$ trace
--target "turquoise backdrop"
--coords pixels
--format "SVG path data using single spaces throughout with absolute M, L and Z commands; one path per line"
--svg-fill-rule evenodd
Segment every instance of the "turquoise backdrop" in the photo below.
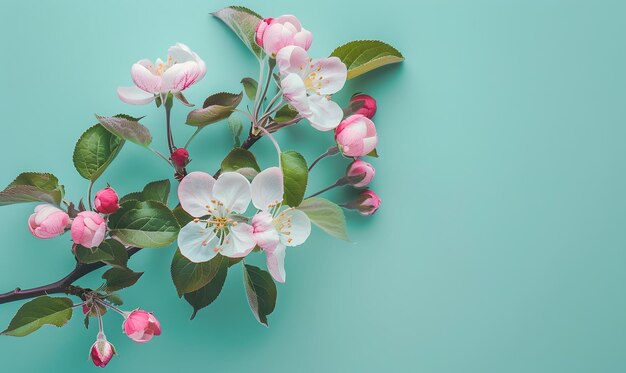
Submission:
M 362 38 L 383 39 L 403 51 L 407 61 L 351 81 L 336 99 L 343 105 L 354 91 L 366 91 L 378 99 L 379 159 L 372 160 L 378 174 L 372 186 L 383 198 L 383 208 L 370 219 L 348 213 L 352 243 L 339 242 L 317 229 L 305 245 L 290 251 L 287 257 L 288 282 L 279 287 L 278 304 L 267 329 L 257 323 L 248 309 L 239 268 L 231 272 L 220 298 L 190 322 L 191 308 L 177 297 L 168 272 L 174 248 L 146 250 L 130 260 L 132 268 L 147 272 L 135 287 L 123 292 L 126 308 L 141 307 L 155 312 L 163 326 L 163 335 L 144 345 L 137 345 L 120 332 L 121 319 L 112 313 L 105 318 L 107 334 L 120 352 L 107 369 L 114 372 L 348 372 L 626 372 L 626 175 L 626 30 L 624 1 L 509 0 L 369 1 L 241 1 L 265 16 L 294 13 L 315 36 L 311 55 L 324 57 L 342 42 Z M 7 185 L 21 170 L 51 171 L 62 180 L 72 201 L 85 196 L 88 183 L 74 171 L 71 161 L 74 142 L 94 120 L 93 113 L 142 115 L 156 138 L 155 147 L 165 149 L 164 114 L 153 106 L 132 107 L 117 100 L 116 87 L 131 84 L 129 68 L 137 59 L 164 57 L 168 46 L 183 41 L 208 62 L 206 78 L 186 92 L 189 100 L 198 104 L 211 92 L 240 90 L 240 78 L 258 75 L 255 60 L 230 31 L 207 13 L 229 5 L 231 1 L 18 0 L 3 3 L 1 14 L 0 109 L 2 140 L 0 184 Z M 30 236 L 25 223 L 34 205 L 17 205 L 0 208 L 0 291 L 35 286 L 58 279 L 74 266 L 68 235 L 46 242 Z M 87 372 L 96 370 L 86 358 L 96 330 L 85 331 L 79 316 L 62 329 L 46 327 L 26 338 L 0 337 L 0 372 Z M 160 159 L 129 143 L 97 186 L 110 182 L 121 193 L 137 190 L 146 182 L 171 176 Z M 207 128 L 190 148 L 193 170 L 214 171 L 232 143 L 225 124 Z M 331 137 L 302 124 L 277 136 L 285 149 L 299 149 L 310 161 L 331 144 Z M 325 160 L 312 176 L 311 191 L 320 189 L 342 174 L 346 159 Z M 183 124 L 187 109 L 178 105 L 174 109 L 175 137 L 183 141 L 193 130 Z M 271 144 L 263 140 L 256 147 L 264 167 L 274 164 Z M 20 304 L 0 305 L 0 324 L 7 324 Z M 354 194 L 345 188 L 326 195 L 338 202 Z M 79 282 L 86 286 L 98 286 L 100 272 Z

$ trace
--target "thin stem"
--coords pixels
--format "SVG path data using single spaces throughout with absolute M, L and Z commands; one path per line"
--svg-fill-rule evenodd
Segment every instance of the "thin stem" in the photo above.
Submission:
M 92 210 L 93 210 L 92 203 L 92 191 L 94 183 L 95 182 L 91 181 L 90 182 L 88 190 L 88 201 L 89 209 Z
M 95 301 L 100 304 L 113 310 L 124 317 L 125 319 L 126 317 L 126 313 L 112 304 L 108 302 L 104 301 L 100 299 L 94 298 Z
M 173 167 L 173 165 L 170 160 L 161 153 L 155 149 L 151 147 L 148 147 L 148 149 L 158 156 L 160 158 L 166 161 L 169 166 Z
M 339 151 L 337 146 L 334 146 L 329 148 L 326 152 L 317 157 L 310 166 L 308 170 L 311 171 L 316 164 L 321 160 L 329 156 L 336 155 Z
M 190 137 L 186 143 L 184 147 L 187 148 L 188 148 L 191 142 L 199 133 L 204 127 L 198 127 Z
M 260 106 L 260 102 L 259 98 L 260 96 L 260 92 L 259 88 L 263 83 L 262 78 L 263 80 L 265 63 L 266 60 L 264 56 L 263 58 L 259 59 L 259 76 L 257 84 L 257 90 L 255 95 L 255 99 L 253 107 L 253 113 L 255 113 L 259 112 L 258 111 L 257 107 Z M 257 115 L 253 114 L 252 118 L 253 124 L 254 125 L 256 125 L 256 119 Z
M 172 104 L 166 102 L 165 106 L 166 122 L 167 136 L 168 146 L 171 154 L 175 151 L 175 147 L 171 128 L 171 119 L 170 121 Z M 166 101 L 170 101 L 169 94 L 168 95 L 168 99 L 167 97 Z
M 96 305 L 94 308 L 95 308 L 98 320 L 99 327 L 99 331 L 100 333 L 104 333 L 103 323 L 102 320 L 102 316 L 100 312 L 100 310 L 97 304 Z
M 280 129 L 290 126 L 297 123 L 304 118 L 299 115 L 297 116 L 291 120 L 284 122 L 280 123 L 276 122 L 270 122 L 271 124 L 265 127 L 267 129 L 271 132 L 275 132 Z
M 305 198 L 306 199 L 308 199 L 314 197 L 332 189 L 339 186 L 346 185 L 342 183 L 341 182 L 342 178 L 335 183 L 313 194 Z
M 274 104 L 282 95 L 282 89 L 279 89 L 277 93 L 270 101 L 266 109 L 266 113 L 269 109 L 271 109 Z M 279 106 L 280 108 L 280 105 Z
M 281 150 L 278 143 L 270 132 L 265 129 L 266 128 L 260 127 L 256 127 L 258 128 L 268 136 L 272 142 L 273 143 L 278 155 L 279 165 L 280 168 L 281 159 L 280 154 L 281 156 Z
M 280 104 L 279 105 L 269 111 L 266 111 L 260 119 L 259 119 L 257 123 L 260 125 L 262 124 L 264 120 L 280 109 L 281 105 Z M 283 101 L 281 101 L 281 104 L 282 104 Z M 269 110 L 269 107 L 268 108 Z
M 271 60 L 268 64 L 268 72 L 266 81 L 264 85 L 263 91 L 259 99 L 258 105 L 256 107 L 254 114 L 254 118 L 258 118 L 259 112 L 261 107 L 261 103 L 264 99 L 267 93 L 271 79 L 274 66 L 275 66 L 275 60 Z M 260 121 L 256 123 L 258 124 Z M 259 85 L 261 84 L 260 82 Z
M 244 114 L 252 123 L 254 121 L 253 116 L 248 112 L 238 109 L 234 109 L 234 111 Z

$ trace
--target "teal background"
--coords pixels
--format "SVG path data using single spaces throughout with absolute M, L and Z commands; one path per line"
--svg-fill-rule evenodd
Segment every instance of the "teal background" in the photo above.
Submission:
M 335 98 L 343 105 L 354 91 L 366 91 L 378 99 L 379 159 L 372 160 L 378 174 L 372 186 L 383 198 L 383 208 L 370 219 L 348 213 L 352 243 L 339 242 L 316 229 L 306 245 L 289 251 L 287 259 L 288 282 L 279 287 L 279 300 L 268 330 L 257 323 L 248 309 L 239 268 L 232 270 L 220 298 L 193 321 L 188 320 L 191 308 L 177 297 L 168 273 L 173 249 L 146 250 L 131 260 L 132 268 L 147 272 L 136 286 L 122 293 L 127 307 L 153 310 L 163 325 L 163 336 L 139 346 L 120 333 L 120 319 L 112 313 L 105 318 L 107 334 L 120 352 L 107 369 L 116 372 L 154 371 L 373 372 L 626 372 L 626 254 L 625 99 L 626 87 L 626 4 L 622 1 L 494 1 L 333 1 L 299 2 L 280 0 L 268 2 L 241 1 L 266 16 L 293 12 L 316 37 L 310 54 L 323 57 L 341 43 L 358 38 L 380 38 L 400 48 L 407 62 L 355 79 Z M 178 41 L 186 43 L 208 62 L 207 77 L 185 93 L 191 102 L 200 103 L 210 92 L 239 90 L 242 76 L 257 76 L 257 63 L 227 28 L 208 15 L 231 1 L 19 1 L 4 2 L 0 17 L 2 158 L 0 184 L 6 185 L 22 170 L 52 171 L 62 180 L 72 201 L 85 196 L 88 183 L 73 170 L 71 159 L 75 139 L 94 122 L 93 113 L 145 115 L 158 149 L 165 149 L 163 113 L 152 105 L 132 108 L 116 99 L 116 86 L 131 85 L 129 66 L 141 58 L 165 57 L 167 47 Z M 36 286 L 60 278 L 73 267 L 69 235 L 46 242 L 30 236 L 25 223 L 34 205 L 15 205 L 1 210 L 0 291 Z M 26 338 L 0 337 L 1 372 L 95 371 L 86 356 L 97 331 L 85 331 L 79 316 L 62 329 L 47 327 Z M 171 176 L 160 159 L 129 143 L 97 186 L 109 182 L 122 193 L 138 190 L 146 182 Z M 213 171 L 232 144 L 226 125 L 216 125 L 202 133 L 190 149 L 193 169 Z M 283 149 L 296 148 L 311 160 L 329 146 L 333 139 L 302 124 L 278 134 Z M 348 161 L 333 157 L 314 170 L 310 191 L 316 191 L 339 177 Z M 179 105 L 174 108 L 175 137 L 181 143 L 193 130 L 182 124 L 188 109 Z M 263 140 L 255 148 L 265 168 L 275 163 L 270 142 Z M 0 305 L 0 324 L 7 324 L 20 304 Z M 326 195 L 338 202 L 354 193 L 346 188 Z M 100 272 L 79 282 L 86 286 L 98 286 Z

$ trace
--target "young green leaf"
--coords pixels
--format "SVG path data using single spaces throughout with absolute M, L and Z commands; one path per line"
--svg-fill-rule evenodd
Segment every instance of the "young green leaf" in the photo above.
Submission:
M 177 250 L 173 258 L 171 266 L 171 274 L 173 282 L 177 290 L 179 297 L 183 295 L 197 290 L 209 283 L 216 275 L 223 262 L 227 262 L 223 256 L 219 255 L 208 261 L 203 263 L 196 263 L 192 262 L 181 254 L 180 250 Z
M 198 290 L 184 294 L 185 300 L 194 308 L 191 318 L 193 320 L 197 314 L 198 311 L 210 305 L 219 295 L 222 289 L 226 279 L 228 270 L 228 266 L 222 263 L 218 268 L 216 273 L 211 280 Z
M 281 165 L 283 173 L 284 191 L 284 203 L 293 207 L 297 207 L 303 200 L 308 180 L 308 167 L 306 161 L 302 155 L 294 151 L 286 151 L 281 153 Z
M 288 122 L 292 120 L 298 115 L 298 111 L 291 107 L 291 106 L 287 104 L 283 106 L 277 111 L 273 120 L 277 123 L 283 123 Z
M 131 200 L 123 203 L 118 211 L 110 215 L 108 226 L 110 230 L 110 235 L 126 245 L 144 248 L 158 248 L 168 246 L 176 240 L 180 227 L 175 217 L 170 209 L 162 203 L 155 201 L 135 201 Z
M 404 58 L 398 50 L 388 44 L 381 41 L 373 40 L 359 40 L 347 43 L 335 49 L 331 55 L 340 58 L 342 62 L 346 65 L 348 70 L 347 79 L 350 80 L 360 75 L 385 65 L 402 62 Z
M 241 80 L 242 84 L 247 97 L 251 100 L 253 101 L 256 99 L 256 95 L 258 87 L 258 85 L 257 81 L 251 78 L 247 77 L 246 77 Z
M 275 308 L 277 293 L 276 287 L 271 275 L 267 272 L 255 266 L 245 264 L 243 270 L 244 282 L 249 305 L 256 319 L 263 325 L 268 326 L 267 316 L 271 314 Z
M 87 248 L 80 245 L 77 245 L 75 249 L 76 257 L 81 263 L 89 264 L 102 261 L 112 266 L 116 266 L 126 268 L 129 257 L 124 245 L 113 239 L 107 239 L 100 244 L 97 248 Z
M 349 240 L 347 232 L 346 221 L 344 213 L 341 207 L 334 203 L 323 198 L 313 197 L 304 200 L 297 208 L 305 213 L 313 223 L 329 234 L 337 238 L 348 241 Z
M 20 175 L 0 193 L 0 206 L 8 205 L 17 203 L 32 202 L 44 202 L 53 204 L 59 206 L 64 196 L 64 186 L 58 184 L 58 180 L 53 174 L 47 173 L 43 173 L 27 172 Z
M 106 129 L 120 138 L 130 141 L 141 146 L 148 147 L 152 141 L 152 137 L 149 131 L 146 127 L 139 123 L 138 119 L 123 114 L 119 114 L 113 117 L 106 117 L 95 115 L 101 125 L 105 127 Z
M 105 288 L 107 292 L 111 292 L 119 290 L 125 288 L 129 287 L 135 284 L 143 274 L 143 272 L 135 272 L 127 268 L 114 267 L 106 271 L 101 277 L 106 281 Z
M 228 125 L 233 137 L 234 147 L 235 148 L 237 148 L 241 146 L 241 142 L 240 137 L 243 130 L 243 126 L 240 119 L 233 116 L 232 116 L 228 118 Z
M 257 58 L 261 59 L 264 55 L 264 51 L 257 45 L 255 35 L 257 26 L 262 19 L 260 15 L 247 8 L 240 6 L 231 6 L 222 9 L 211 14 L 222 21 L 236 34 Z
M 121 139 L 106 129 L 101 124 L 96 124 L 83 133 L 76 144 L 73 155 L 73 162 L 78 173 L 86 179 L 93 182 L 99 177 L 115 158 L 121 149 L 125 141 Z
M 260 172 L 260 168 L 253 153 L 245 149 L 241 148 L 234 148 L 224 159 L 221 164 L 221 170 L 224 172 L 231 171 L 235 171 L 242 168 L 251 168 L 259 172 Z
M 192 126 L 201 127 L 218 122 L 230 116 L 240 103 L 243 97 L 243 93 L 235 94 L 225 92 L 221 92 L 210 96 L 206 99 L 203 105 L 203 108 L 194 110 L 189 113 L 187 117 L 186 123 Z
M 171 186 L 171 182 L 167 179 L 163 180 L 155 181 L 150 183 L 145 186 L 142 193 L 143 201 L 156 201 L 167 205 L 169 197 Z
M 8 327 L 0 334 L 4 335 L 20 337 L 25 336 L 37 330 L 46 324 L 61 327 L 65 325 L 72 316 L 73 308 L 73 302 L 68 298 L 62 298 L 45 296 L 41 296 L 26 303 L 21 307 L 11 321 Z

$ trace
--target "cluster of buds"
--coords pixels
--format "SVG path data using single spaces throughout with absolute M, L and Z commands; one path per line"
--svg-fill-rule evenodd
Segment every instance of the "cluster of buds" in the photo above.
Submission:
M 117 353 L 115 347 L 107 339 L 104 330 L 102 319 L 102 315 L 106 308 L 110 308 L 125 318 L 122 327 L 125 334 L 137 343 L 144 343 L 161 334 L 161 327 L 159 322 L 152 313 L 138 309 L 131 312 L 126 312 L 121 310 L 100 298 L 94 295 L 83 302 L 83 313 L 88 316 L 97 316 L 99 324 L 99 331 L 95 342 L 90 349 L 90 357 L 95 366 L 104 368 Z
M 344 179 L 349 184 L 357 188 L 363 188 L 368 186 L 375 176 L 375 168 L 369 163 L 357 158 L 370 154 L 375 150 L 378 140 L 376 129 L 372 119 L 377 110 L 376 100 L 371 96 L 364 94 L 357 94 L 352 97 L 349 107 L 354 109 L 353 114 L 344 119 L 335 130 L 335 139 L 339 150 L 343 155 L 356 158 L 348 167 Z M 372 190 L 365 190 L 359 194 L 355 200 L 344 205 L 347 208 L 354 209 L 363 215 L 369 216 L 378 210 L 381 200 Z
M 95 211 L 89 211 L 89 210 L 77 212 L 70 217 L 69 210 L 65 211 L 51 204 L 41 204 L 36 207 L 33 214 L 28 218 L 28 226 L 30 231 L 36 238 L 47 239 L 59 236 L 70 230 L 72 239 L 75 244 L 90 248 L 99 246 L 105 238 L 107 229 L 106 221 L 101 214 L 107 215 L 116 212 L 119 208 L 119 199 L 117 194 L 114 189 L 107 187 L 96 193 L 94 200 Z

